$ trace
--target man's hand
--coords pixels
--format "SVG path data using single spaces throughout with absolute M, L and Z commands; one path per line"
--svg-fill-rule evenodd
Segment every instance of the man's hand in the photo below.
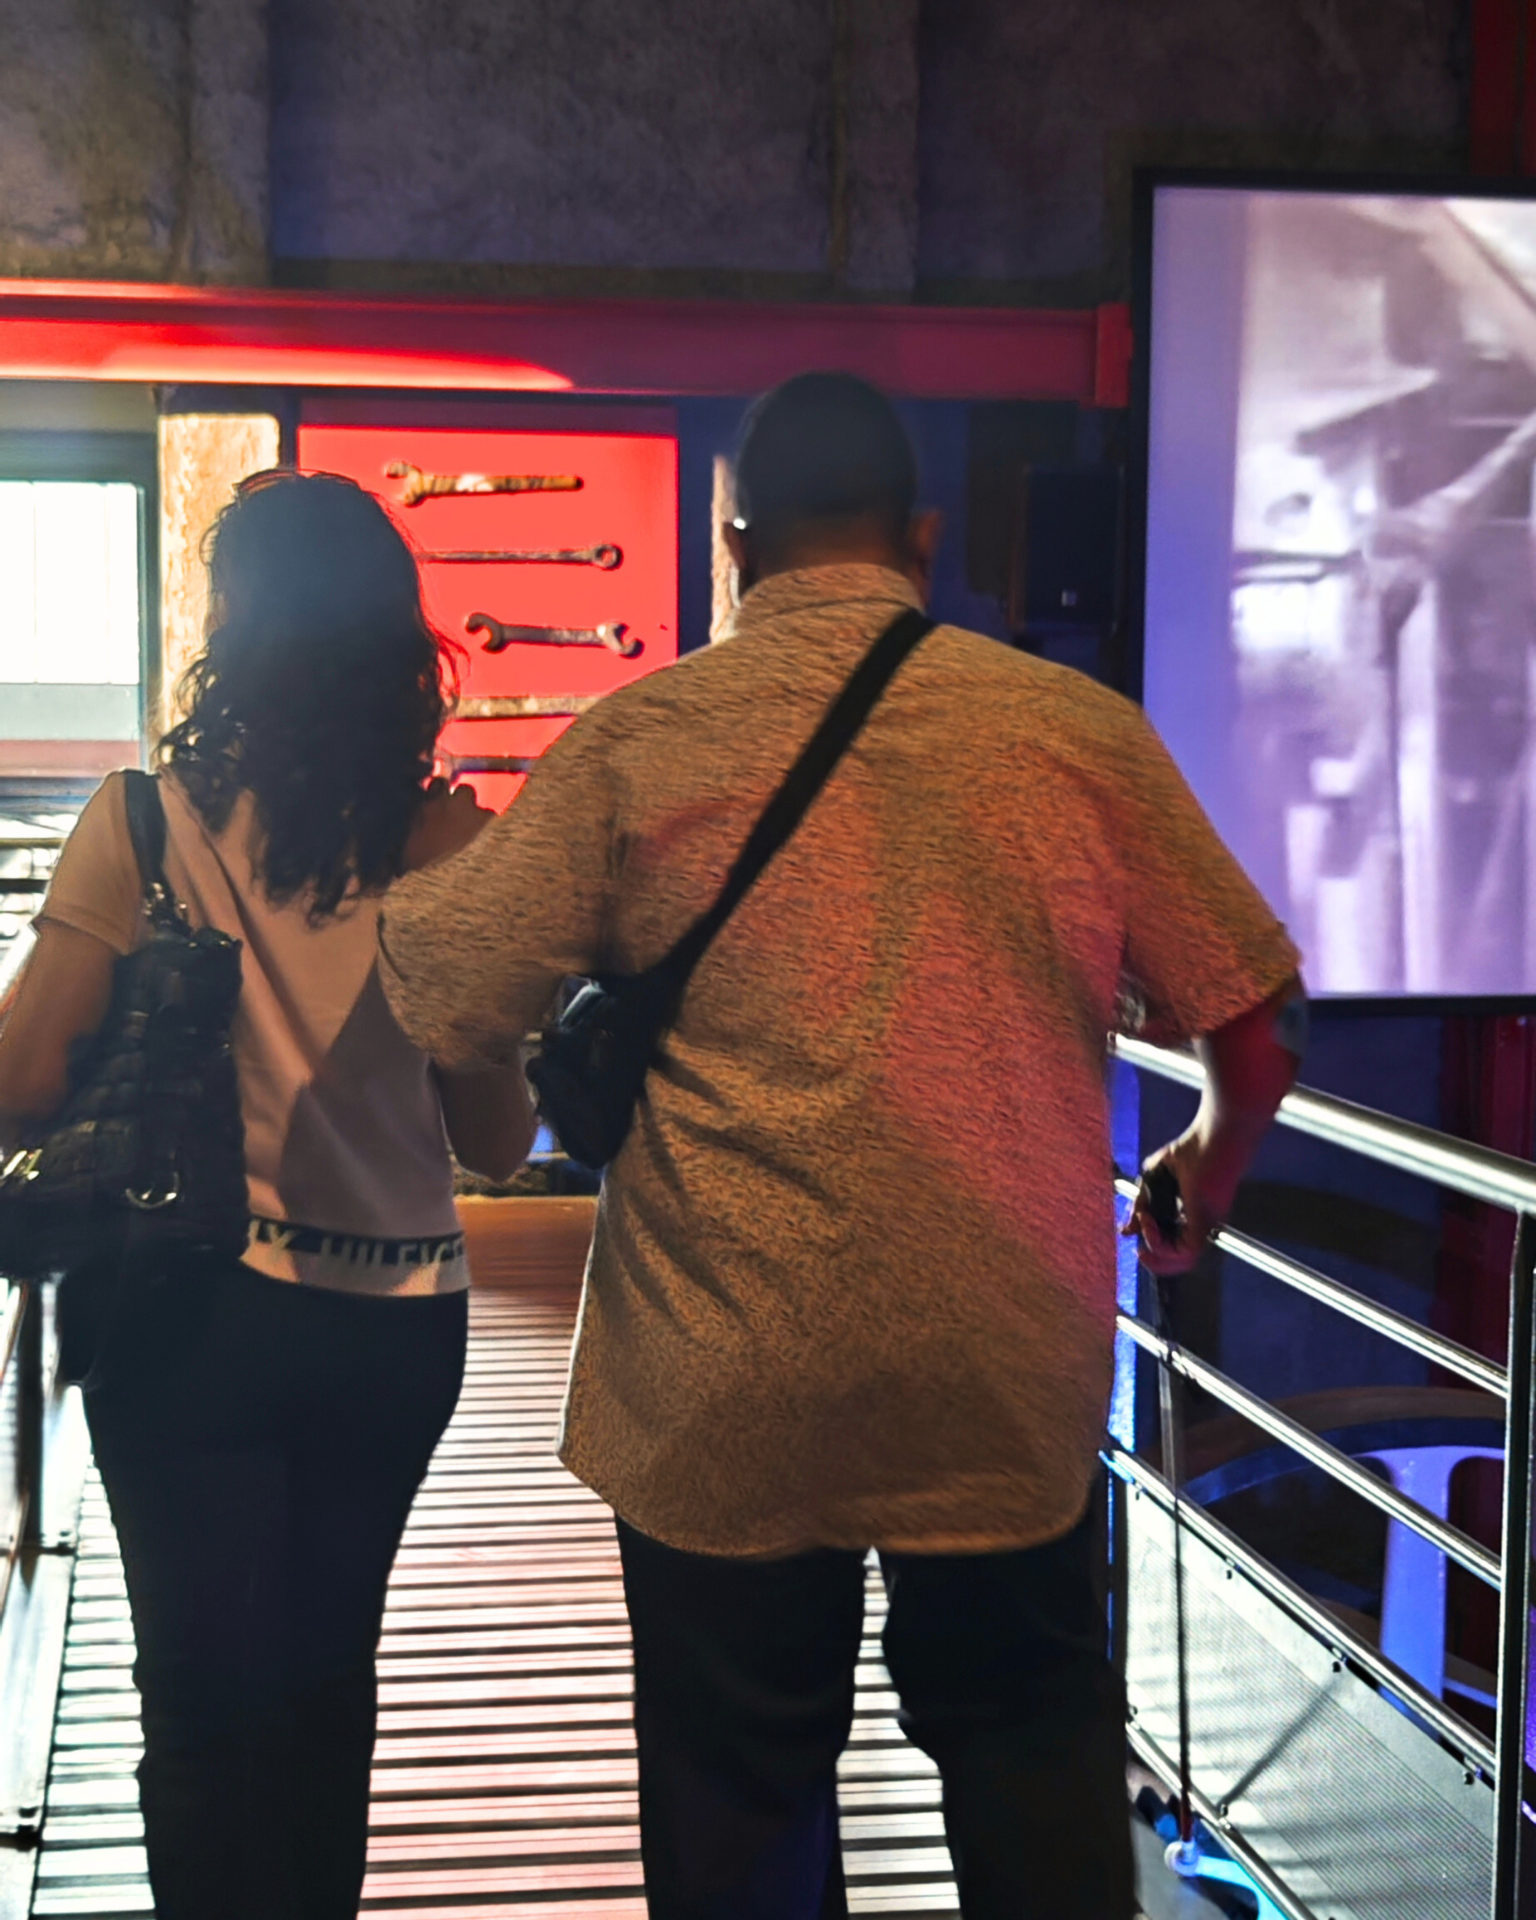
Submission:
M 1193 1130 L 1154 1153 L 1143 1165 L 1141 1185 L 1128 1222 L 1122 1230 L 1124 1237 L 1139 1239 L 1141 1261 L 1150 1271 L 1164 1276 L 1186 1272 L 1198 1262 L 1211 1235 L 1226 1221 L 1233 1194 L 1212 1182 L 1198 1128 Z M 1165 1168 L 1177 1182 L 1180 1205 L 1177 1238 L 1169 1238 L 1153 1213 L 1150 1189 L 1151 1176 Z
M 452 856 L 467 847 L 496 816 L 480 806 L 473 789 L 467 785 L 451 788 L 446 780 L 437 777 L 425 790 L 418 818 L 405 847 L 401 870 L 408 873 Z
M 1156 1274 L 1178 1274 L 1196 1265 L 1211 1235 L 1227 1219 L 1239 1184 L 1282 1101 L 1294 1083 L 1299 1062 L 1301 1021 L 1293 1016 L 1305 1006 L 1300 979 L 1293 979 L 1260 1005 L 1207 1036 L 1197 1046 L 1208 1080 L 1195 1122 L 1184 1134 L 1144 1162 L 1142 1184 L 1125 1234 L 1140 1238 L 1143 1263 Z M 1161 1230 L 1153 1214 L 1149 1180 L 1162 1168 L 1173 1174 L 1178 1184 L 1182 1212 L 1176 1240 Z

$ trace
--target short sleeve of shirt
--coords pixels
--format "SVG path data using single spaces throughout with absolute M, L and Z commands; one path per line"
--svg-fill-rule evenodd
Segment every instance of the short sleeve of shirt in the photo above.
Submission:
M 1219 836 L 1149 722 L 1137 712 L 1117 750 L 1109 829 L 1119 851 L 1123 885 L 1128 1024 L 1148 1039 L 1174 1045 L 1212 1032 L 1263 1002 L 1299 970 L 1300 958 L 1280 922 Z
M 130 952 L 137 942 L 141 916 L 141 888 L 128 827 L 124 781 L 119 774 L 107 777 L 86 805 L 61 853 L 38 919 L 75 928 L 97 937 L 119 956 Z

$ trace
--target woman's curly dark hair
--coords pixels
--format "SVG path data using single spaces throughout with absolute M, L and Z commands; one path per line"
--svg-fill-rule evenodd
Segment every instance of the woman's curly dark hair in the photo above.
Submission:
M 377 499 L 347 479 L 280 470 L 245 481 L 204 539 L 211 608 L 205 648 L 180 681 L 179 695 L 187 716 L 160 741 L 159 762 L 174 775 L 210 828 L 222 829 L 241 790 L 251 790 L 261 833 L 257 874 L 267 896 L 280 904 L 303 896 L 313 920 L 332 914 L 352 891 L 377 889 L 396 877 L 433 763 L 436 741 L 456 690 L 458 647 L 430 628 L 423 611 L 415 556 Z

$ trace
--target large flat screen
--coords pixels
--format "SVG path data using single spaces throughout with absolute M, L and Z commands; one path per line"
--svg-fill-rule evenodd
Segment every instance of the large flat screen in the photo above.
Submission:
M 1294 934 L 1315 992 L 1337 996 L 1521 999 L 1536 993 L 1536 572 L 1533 567 L 1533 466 L 1536 462 L 1536 199 L 1183 182 L 1151 183 L 1143 689 L 1147 709 L 1220 830 Z

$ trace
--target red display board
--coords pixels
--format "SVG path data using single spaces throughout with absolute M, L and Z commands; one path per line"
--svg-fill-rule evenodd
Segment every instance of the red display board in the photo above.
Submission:
M 420 556 L 426 608 L 435 625 L 464 645 L 463 700 L 601 695 L 677 659 L 677 442 L 672 436 L 654 435 L 300 425 L 297 450 L 300 468 L 344 474 L 378 495 Z M 535 758 L 570 722 L 564 716 L 456 720 L 443 736 L 447 756 Z M 617 644 L 638 650 L 626 656 L 603 645 L 546 645 L 514 640 L 498 651 L 486 650 L 487 634 L 468 630 L 477 614 L 506 626 L 591 632 L 618 628 Z M 430 493 L 408 505 L 410 494 L 430 484 L 429 475 L 469 488 L 506 476 L 553 476 L 581 482 L 566 490 Z M 502 809 L 522 786 L 518 775 L 464 773 L 486 805 Z M 442 553 L 592 552 L 603 561 L 435 560 Z M 403 465 L 414 471 L 391 477 L 388 469 Z

